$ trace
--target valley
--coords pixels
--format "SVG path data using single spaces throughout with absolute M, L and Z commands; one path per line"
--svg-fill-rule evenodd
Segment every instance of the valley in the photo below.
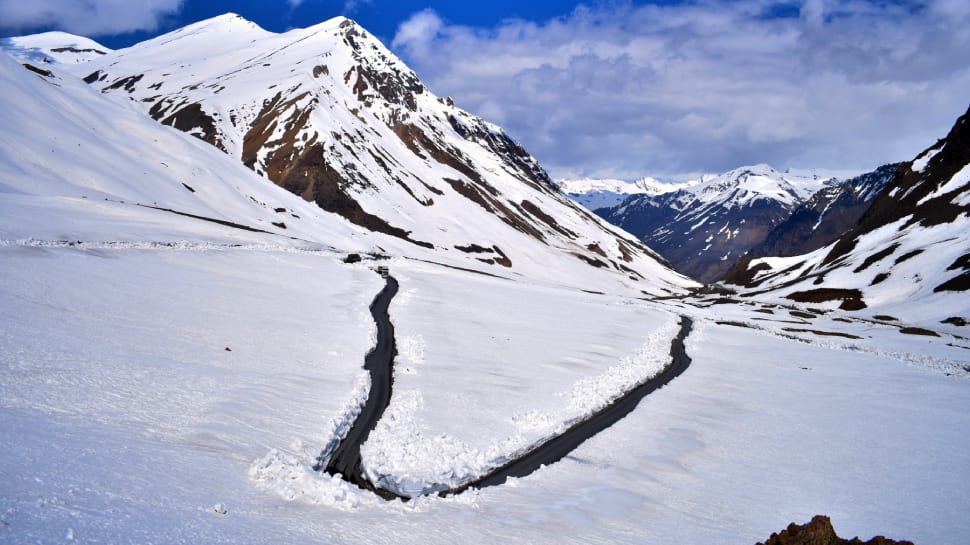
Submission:
M 780 171 L 761 163 L 686 182 L 557 181 L 505 130 L 438 97 L 376 37 L 346 16 L 276 33 L 227 13 L 115 50 L 76 35 L 52 33 L 6 40 L 0 53 L 0 372 L 0 542 L 342 543 L 756 543 L 792 522 L 830 514 L 842 535 L 888 535 L 920 543 L 959 544 L 970 535 L 966 489 L 970 484 L 970 324 L 968 220 L 970 216 L 970 113 L 918 155 L 845 180 Z

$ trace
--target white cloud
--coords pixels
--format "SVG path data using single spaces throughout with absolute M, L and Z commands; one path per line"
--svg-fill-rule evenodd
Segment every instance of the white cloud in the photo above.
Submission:
M 422 56 L 429 54 L 427 47 L 438 38 L 438 32 L 445 26 L 442 20 L 432 9 L 426 9 L 412 15 L 409 19 L 400 25 L 392 43 L 392 47 L 401 47 Z
M 163 18 L 175 14 L 180 10 L 184 0 L 17 0 L 0 0 L 0 28 L 12 31 L 27 31 L 44 27 L 54 27 L 65 31 L 88 36 L 107 35 L 142 30 L 150 31 L 157 29 Z
M 746 163 L 767 162 L 777 167 L 849 169 L 870 168 L 884 162 L 908 159 L 943 135 L 970 102 L 970 5 L 964 1 L 908 2 L 808 0 L 802 3 L 743 0 L 735 2 L 700 1 L 679 5 L 598 4 L 540 24 L 514 19 L 488 29 L 450 25 L 429 9 L 417 13 L 400 26 L 392 45 L 435 92 L 453 96 L 459 105 L 501 123 L 556 175 L 588 175 L 632 178 L 645 175 L 677 177 L 689 172 L 726 170 Z
M 373 4 L 373 0 L 345 0 L 343 8 L 343 14 L 351 14 L 357 11 L 358 8 L 364 5 L 369 5 Z

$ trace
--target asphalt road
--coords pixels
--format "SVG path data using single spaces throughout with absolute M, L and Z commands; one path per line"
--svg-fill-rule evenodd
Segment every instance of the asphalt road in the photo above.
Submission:
M 393 325 L 390 320 L 388 311 L 390 302 L 398 292 L 399 284 L 393 277 L 387 276 L 385 286 L 370 305 L 370 310 L 377 326 L 377 345 L 366 355 L 364 368 L 370 372 L 371 380 L 370 394 L 362 410 L 351 429 L 332 455 L 324 470 L 331 475 L 339 475 L 346 480 L 362 488 L 371 490 L 388 499 L 400 497 L 392 492 L 378 488 L 364 478 L 361 469 L 360 447 L 368 438 L 370 433 L 376 426 L 390 402 L 393 383 L 393 361 L 397 353 Z

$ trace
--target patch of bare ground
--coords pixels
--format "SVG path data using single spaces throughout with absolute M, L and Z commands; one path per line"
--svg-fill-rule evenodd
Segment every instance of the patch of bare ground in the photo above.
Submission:
M 862 339 L 862 337 L 851 334 L 839 332 L 821 331 L 821 330 L 797 328 L 787 328 L 782 328 L 783 331 L 794 333 L 809 333 L 821 336 L 840 337 L 856 340 Z
M 821 303 L 831 301 L 841 300 L 840 309 L 851 311 L 864 309 L 868 307 L 863 300 L 861 291 L 854 289 L 824 288 L 794 292 L 785 297 L 797 302 L 806 303 Z
M 716 321 L 715 323 L 719 325 L 747 328 L 754 328 L 751 324 L 735 321 Z
M 919 335 L 924 336 L 939 337 L 940 335 L 934 331 L 923 328 L 917 327 L 904 327 L 899 329 L 900 333 L 911 335 Z

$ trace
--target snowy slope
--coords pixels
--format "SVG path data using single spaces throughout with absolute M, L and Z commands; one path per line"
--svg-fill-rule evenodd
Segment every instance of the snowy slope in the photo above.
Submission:
M 24 62 L 33 63 L 39 66 L 46 63 L 73 64 L 84 63 L 98 58 L 107 54 L 112 50 L 89 38 L 58 31 L 52 31 L 39 34 L 19 37 L 0 38 L 0 48 L 15 56 Z
M 158 121 L 197 136 L 279 185 L 365 229 L 393 236 L 393 251 L 424 259 L 466 262 L 495 274 L 522 274 L 567 283 L 587 275 L 655 294 L 681 291 L 694 283 L 670 271 L 651 251 L 559 194 L 537 162 L 498 128 L 432 95 L 411 71 L 372 36 L 349 19 L 336 18 L 312 27 L 274 35 L 235 15 L 228 14 L 198 23 L 70 69 L 104 94 L 139 106 Z
M 640 194 L 659 195 L 676 191 L 683 188 L 695 185 L 700 181 L 693 181 L 682 183 L 666 183 L 648 177 L 631 182 L 613 179 L 594 179 L 590 178 L 576 179 L 560 179 L 554 181 L 560 190 L 574 200 L 590 210 L 615 206 L 621 203 L 627 196 Z
M 706 176 L 678 191 L 656 195 L 647 194 L 630 196 L 618 206 L 596 211 L 605 219 L 635 235 L 664 256 L 681 272 L 704 282 L 717 280 L 752 247 L 760 243 L 776 225 L 788 218 L 794 209 L 833 180 L 779 172 L 765 164 L 739 168 L 720 175 Z
M 196 242 L 266 244 L 295 247 L 300 245 L 335 246 L 347 251 L 372 251 L 378 244 L 369 233 L 276 187 L 202 143 L 153 122 L 135 109 L 114 103 L 70 75 L 54 73 L 48 77 L 32 73 L 5 54 L 0 54 L 0 77 L 5 91 L 0 113 L 5 121 L 0 130 L 0 236 L 5 240 L 23 239 L 169 243 L 190 239 Z
M 754 543 L 791 521 L 829 512 L 843 535 L 885 534 L 926 543 L 959 545 L 969 536 L 966 472 L 953 470 L 969 464 L 970 382 L 925 365 L 960 354 L 952 338 L 919 342 L 882 324 L 840 322 L 838 312 L 815 319 L 809 327 L 868 336 L 863 342 L 804 334 L 800 343 L 771 332 L 716 323 L 715 319 L 793 328 L 786 310 L 771 316 L 739 304 L 707 308 L 604 299 L 584 305 L 580 295 L 545 289 L 532 294 L 515 284 L 444 268 L 404 265 L 412 295 L 392 310 L 408 344 L 392 409 L 402 420 L 385 425 L 419 432 L 414 436 L 384 433 L 384 448 L 400 438 L 415 447 L 477 441 L 476 427 L 494 417 L 484 435 L 497 438 L 547 423 L 541 416 L 570 399 L 542 393 L 570 392 L 570 378 L 608 368 L 651 335 L 655 322 L 637 331 L 630 319 L 684 311 L 702 322 L 687 341 L 693 365 L 682 377 L 644 400 L 632 414 L 558 463 L 505 485 L 454 497 L 390 502 L 309 469 L 333 422 L 352 400 L 368 339 L 367 299 L 380 288 L 376 274 L 322 256 L 234 250 L 180 251 L 6 246 L 0 249 L 0 300 L 6 310 L 0 330 L 0 461 L 3 540 L 15 543 L 40 541 L 242 543 L 430 543 L 527 541 L 533 543 Z M 522 301 L 523 292 L 533 303 L 516 306 L 516 317 L 549 346 L 562 348 L 541 361 L 500 311 L 502 300 Z M 548 315 L 578 313 L 603 323 L 587 335 L 605 335 L 598 344 Z M 417 474 L 423 450 L 400 450 L 395 474 Z M 498 295 L 482 314 L 458 312 L 481 303 L 489 292 Z M 463 379 L 471 366 L 487 381 Z
M 742 264 L 727 281 L 747 287 L 746 292 L 756 297 L 798 299 L 867 312 L 881 312 L 906 321 L 932 327 L 949 327 L 957 331 L 970 315 L 970 300 L 967 296 L 970 244 L 970 122 L 965 114 L 958 120 L 948 135 L 899 169 L 891 182 L 877 197 L 856 225 L 832 244 L 809 254 L 785 258 L 758 258 Z M 949 326 L 940 324 L 949 319 Z

